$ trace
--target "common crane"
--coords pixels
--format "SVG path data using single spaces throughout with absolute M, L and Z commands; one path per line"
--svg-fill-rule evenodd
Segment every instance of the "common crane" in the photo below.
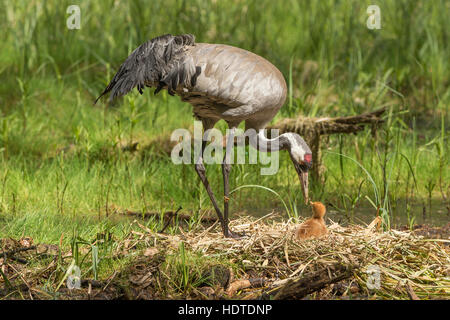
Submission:
M 206 146 L 207 136 L 203 136 L 201 156 L 195 161 L 195 169 L 205 187 L 221 223 L 224 236 L 236 238 L 240 236 L 228 229 L 229 199 L 229 176 L 231 168 L 230 153 L 238 125 L 245 120 L 245 129 L 255 129 L 249 139 L 250 144 L 261 151 L 269 151 L 288 150 L 290 156 L 300 180 L 304 201 L 308 203 L 308 171 L 312 163 L 311 151 L 302 137 L 295 133 L 285 133 L 271 139 L 267 138 L 264 133 L 264 128 L 274 117 L 286 100 L 287 88 L 283 75 L 277 68 L 265 59 L 244 49 L 222 44 L 195 43 L 194 35 L 187 34 L 174 36 L 166 34 L 147 41 L 134 50 L 123 63 L 110 82 L 95 102 L 105 94 L 110 93 L 110 100 L 125 95 L 135 87 L 142 94 L 144 87 L 155 87 L 155 93 L 167 88 L 169 95 L 177 95 L 193 106 L 194 116 L 202 122 L 204 131 L 212 128 L 221 119 L 225 120 L 229 127 L 226 150 L 222 165 L 224 188 L 224 208 L 222 212 L 208 182 L 202 155 Z

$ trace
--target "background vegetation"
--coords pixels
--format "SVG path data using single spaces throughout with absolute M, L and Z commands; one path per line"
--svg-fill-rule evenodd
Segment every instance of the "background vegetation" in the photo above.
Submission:
M 106 229 L 118 235 L 126 233 L 128 224 L 112 217 L 114 209 L 161 212 L 181 207 L 195 215 L 213 209 L 192 167 L 174 165 L 151 142 L 168 135 L 176 128 L 189 128 L 193 125 L 190 106 L 164 93 L 154 97 L 148 89 L 142 97 L 135 93 L 109 108 L 103 102 L 94 107 L 92 103 L 130 52 L 142 42 L 162 34 L 193 33 L 198 42 L 225 43 L 247 49 L 265 57 L 279 67 L 289 82 L 290 97 L 275 120 L 300 114 L 312 116 L 338 116 L 355 114 L 386 106 L 389 110 L 385 124 L 374 137 L 369 130 L 354 136 L 332 136 L 325 143 L 324 161 L 327 169 L 322 183 L 312 183 L 312 198 L 327 203 L 339 213 L 330 216 L 336 221 L 349 217 L 360 207 L 380 206 L 389 222 L 404 216 L 411 225 L 424 216 L 441 221 L 447 221 L 449 207 L 448 128 L 450 96 L 450 56 L 449 1 L 375 1 L 381 9 L 381 30 L 368 30 L 366 9 L 373 1 L 278 1 L 264 0 L 242 1 L 171 0 L 159 1 L 81 1 L 81 30 L 69 30 L 66 26 L 67 8 L 73 1 L 0 1 L 0 219 L 0 237 L 30 235 L 37 241 L 57 242 L 63 233 L 89 238 Z M 250 183 L 274 189 L 289 206 L 289 214 L 309 215 L 309 211 L 302 203 L 298 180 L 287 155 L 280 156 L 280 172 L 275 176 L 260 176 L 257 165 L 234 165 L 231 175 L 232 189 Z M 246 210 L 264 215 L 275 208 L 283 213 L 283 206 L 279 198 L 262 189 L 242 188 L 233 194 L 231 209 L 234 213 Z M 209 178 L 217 195 L 222 193 L 221 167 L 208 166 Z M 140 150 L 129 152 L 120 147 L 138 141 Z M 370 209 L 370 217 L 374 217 L 375 209 Z

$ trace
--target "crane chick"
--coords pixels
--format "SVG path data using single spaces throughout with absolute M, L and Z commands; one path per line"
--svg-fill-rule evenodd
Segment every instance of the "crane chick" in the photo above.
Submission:
M 325 224 L 324 218 L 326 211 L 326 207 L 320 202 L 311 202 L 313 214 L 311 218 L 307 220 L 298 227 L 296 231 L 295 236 L 297 240 L 302 240 L 312 238 L 318 238 L 327 235 L 328 231 Z

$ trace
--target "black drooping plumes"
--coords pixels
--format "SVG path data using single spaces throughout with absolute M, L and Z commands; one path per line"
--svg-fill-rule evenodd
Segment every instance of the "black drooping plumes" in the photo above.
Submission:
M 179 85 L 187 87 L 191 87 L 195 86 L 196 80 L 202 69 L 194 65 L 192 58 L 185 54 L 186 47 L 191 46 L 195 44 L 195 39 L 193 35 L 187 34 L 175 36 L 168 34 L 154 38 L 144 43 L 134 50 L 121 66 L 111 81 L 101 94 L 95 101 L 95 103 L 104 95 L 111 91 L 110 101 L 126 94 L 136 87 L 141 94 L 145 86 L 156 86 L 155 94 L 166 86 L 169 92 L 172 96 Z

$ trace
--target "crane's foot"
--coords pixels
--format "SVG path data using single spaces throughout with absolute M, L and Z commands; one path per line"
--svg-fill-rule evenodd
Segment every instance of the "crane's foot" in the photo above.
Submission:
M 228 229 L 225 233 L 224 231 L 224 236 L 227 238 L 232 238 L 238 240 L 242 239 L 242 238 L 246 237 L 246 234 L 244 232 L 240 233 L 232 232 L 232 231 Z

